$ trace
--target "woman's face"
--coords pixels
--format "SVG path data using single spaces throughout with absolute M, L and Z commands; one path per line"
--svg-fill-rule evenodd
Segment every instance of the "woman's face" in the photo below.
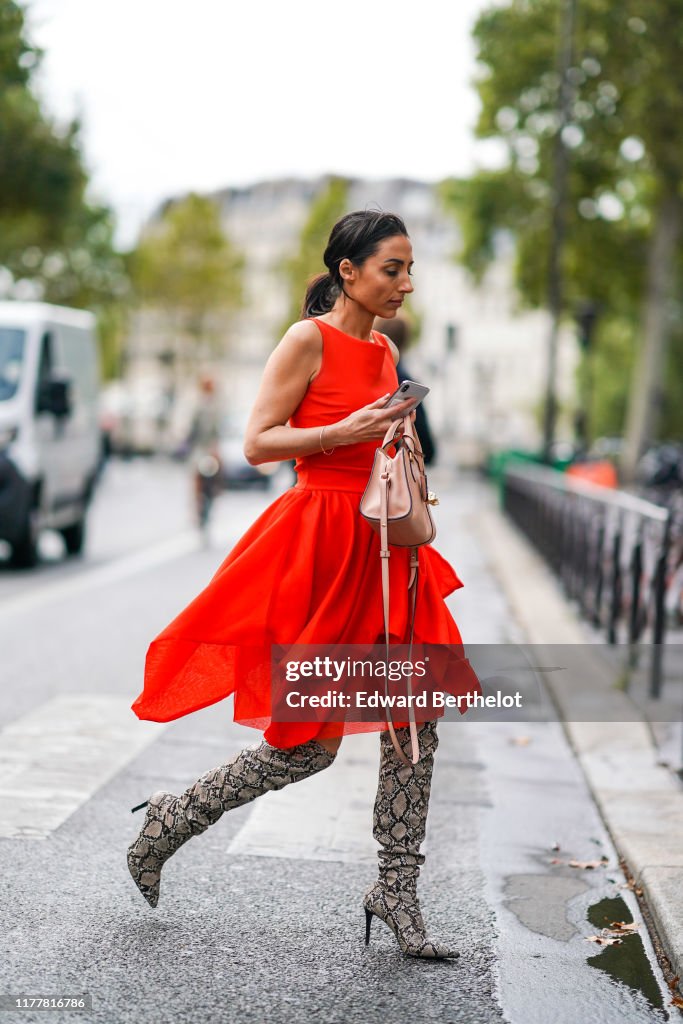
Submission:
M 340 265 L 340 272 L 344 280 L 344 287 L 347 295 L 374 315 L 386 319 L 393 318 L 401 307 L 406 296 L 413 291 L 411 272 L 413 261 L 412 247 L 409 239 L 401 234 L 383 240 L 379 245 L 377 251 L 360 266 L 356 266 L 349 260 L 344 260 Z

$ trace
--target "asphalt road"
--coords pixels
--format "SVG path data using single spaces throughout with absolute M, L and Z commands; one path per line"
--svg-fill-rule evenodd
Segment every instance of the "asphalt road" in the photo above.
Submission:
M 421 893 L 425 917 L 433 934 L 453 941 L 462 954 L 455 962 L 429 963 L 404 959 L 388 929 L 375 921 L 371 946 L 365 949 L 361 895 L 375 872 L 370 813 L 376 784 L 377 736 L 349 737 L 329 772 L 226 814 L 218 824 L 183 848 L 164 869 L 160 907 L 152 911 L 139 896 L 126 870 L 125 852 L 142 819 L 129 810 L 159 787 L 179 791 L 208 769 L 224 762 L 260 734 L 233 724 L 228 701 L 166 726 L 138 723 L 128 706 L 140 690 L 145 651 L 150 640 L 207 582 L 235 540 L 273 495 L 231 494 L 219 499 L 210 547 L 202 547 L 191 528 L 188 484 L 182 468 L 149 462 L 111 465 L 94 508 L 88 555 L 66 563 L 56 538 L 44 538 L 45 565 L 31 573 L 0 568 L 0 733 L 1 993 L 32 996 L 91 995 L 92 1011 L 17 1010 L 6 1019 L 67 1021 L 80 1014 L 96 1022 L 324 1022 L 483 1024 L 582 1024 L 586 1021 L 640 1023 L 666 1020 L 667 993 L 644 925 L 579 768 L 557 723 L 443 723 L 440 733 Z M 466 643 L 512 644 L 522 639 L 468 526 L 483 496 L 473 485 L 442 480 L 438 546 L 466 582 L 451 602 Z M 620 945 L 600 946 L 590 940 L 605 922 L 630 918 L 640 927 Z

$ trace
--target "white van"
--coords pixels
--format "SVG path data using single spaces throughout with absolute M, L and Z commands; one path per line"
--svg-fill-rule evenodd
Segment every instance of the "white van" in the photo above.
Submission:
M 100 467 L 101 439 L 99 420 L 99 364 L 93 314 L 43 303 L 0 302 L 0 539 L 10 543 L 14 565 L 30 566 L 36 564 L 38 532 L 45 527 L 60 531 L 69 554 L 78 554 L 83 548 L 86 512 Z

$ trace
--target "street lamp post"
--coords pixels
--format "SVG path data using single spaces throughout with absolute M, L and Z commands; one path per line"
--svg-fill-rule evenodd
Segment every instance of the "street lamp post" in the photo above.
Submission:
M 551 320 L 548 338 L 546 382 L 543 431 L 543 455 L 546 462 L 551 462 L 557 416 L 556 376 L 558 342 L 564 295 L 562 259 L 566 230 L 568 187 L 568 152 L 563 132 L 570 121 L 573 97 L 573 89 L 569 74 L 573 60 L 577 0 L 563 0 L 561 27 L 558 56 L 559 92 L 557 113 L 558 119 L 553 158 L 552 218 L 548 274 L 548 304 Z
M 591 351 L 594 332 L 599 312 L 598 304 L 592 301 L 586 301 L 580 304 L 576 312 L 576 321 L 578 329 L 578 338 L 584 357 L 584 368 L 582 393 L 580 397 L 580 405 L 575 422 L 577 443 L 584 454 L 588 449 L 590 438 L 590 412 L 592 403 L 593 383 L 593 375 L 591 361 Z

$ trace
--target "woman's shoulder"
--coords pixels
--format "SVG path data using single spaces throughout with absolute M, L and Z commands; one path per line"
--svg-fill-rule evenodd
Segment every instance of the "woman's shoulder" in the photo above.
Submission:
M 321 340 L 321 332 L 314 321 L 310 318 L 297 321 L 288 328 L 283 336 L 282 341 L 299 347 L 320 349 Z
M 292 358 L 315 358 L 320 356 L 322 351 L 322 339 L 320 331 L 312 320 L 306 319 L 292 324 L 285 332 L 279 343 L 278 348 L 283 356 L 287 355 Z

